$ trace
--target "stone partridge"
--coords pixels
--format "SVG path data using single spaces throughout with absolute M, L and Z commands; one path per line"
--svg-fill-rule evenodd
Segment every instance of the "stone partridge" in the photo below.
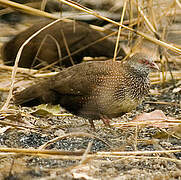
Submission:
M 91 28 L 88 24 L 76 21 L 64 22 L 66 21 L 60 21 L 42 31 L 39 35 L 35 36 L 24 48 L 21 55 L 19 63 L 19 67 L 32 68 L 37 68 L 37 69 L 57 61 L 57 65 L 60 66 L 67 67 L 81 62 L 84 56 L 94 57 L 98 57 L 102 56 L 107 57 L 113 57 L 115 44 L 114 42 L 108 39 L 105 39 L 96 43 L 92 45 L 89 44 L 101 39 L 106 35 Z M 23 42 L 29 38 L 30 36 L 43 27 L 52 22 L 52 20 L 45 20 L 36 24 L 24 31 L 15 36 L 12 40 L 4 44 L 1 51 L 2 53 L 2 57 L 6 65 L 13 65 L 18 51 Z M 121 49 L 118 55 L 124 57 L 125 55 L 124 51 Z M 84 49 L 77 53 L 73 54 L 73 53 L 82 48 Z M 68 52 L 69 50 L 73 60 L 73 64 Z M 91 45 L 90 46 L 85 49 L 87 45 Z
M 97 61 L 78 64 L 61 71 L 60 73 L 34 85 L 33 85 L 14 95 L 14 102 L 21 105 L 30 106 L 36 105 L 42 103 L 60 104 L 64 108 L 73 114 L 87 118 L 94 128 L 93 120 L 102 119 L 104 123 L 109 125 L 108 119 L 115 117 L 121 116 L 135 108 L 141 103 L 145 95 L 149 93 L 150 84 L 148 75 L 151 69 L 158 69 L 158 66 L 154 63 L 152 59 L 143 54 L 138 53 L 124 61 L 115 61 L 111 60 L 105 61 Z

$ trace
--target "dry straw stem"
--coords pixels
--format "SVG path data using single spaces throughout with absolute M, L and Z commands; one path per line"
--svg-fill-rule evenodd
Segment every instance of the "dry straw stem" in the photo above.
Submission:
M 91 142 L 89 142 L 86 150 L 83 155 L 79 164 L 84 164 L 89 160 L 88 155 L 91 149 L 93 142 L 92 140 Z
M 75 64 L 71 55 L 70 48 L 69 50 L 68 44 L 66 38 L 62 29 L 60 31 L 63 38 L 63 42 L 65 45 L 66 50 L 70 59 L 71 64 L 74 65 L 75 65 Z M 61 59 L 61 56 L 60 57 Z
M 164 81 L 164 82 L 168 82 L 172 80 L 172 74 L 174 78 L 176 80 L 181 80 L 181 71 L 172 71 L 172 73 L 171 75 L 169 71 L 164 71 L 166 72 L 158 72 L 150 73 L 150 76 L 151 84 L 159 84 Z
M 45 11 L 38 10 L 34 8 L 29 7 L 21 4 L 17 3 L 7 0 L 0 0 L 0 2 L 1 4 L 6 6 L 9 7 L 14 8 L 20 11 L 25 12 L 29 14 L 35 15 L 37 16 L 41 16 L 53 19 L 55 19 L 56 21 L 57 17 L 49 13 L 43 12 Z
M 121 33 L 121 28 L 123 27 L 119 26 L 119 29 L 117 37 L 115 49 L 114 54 L 113 61 L 115 61 L 116 60 L 117 52 L 119 44 L 120 35 Z M 121 24 L 123 24 L 124 17 L 126 9 L 127 4 L 127 0 L 125 0 L 124 4 L 121 18 L 120 23 Z
M 125 155 L 123 156 L 138 155 L 150 155 L 154 154 L 153 155 L 157 154 L 174 153 L 181 152 L 181 149 L 176 149 L 178 150 L 167 150 L 151 151 L 133 151 L 125 152 L 127 151 L 121 152 L 97 152 L 96 155 L 101 156 L 108 157 L 113 156 L 117 157 L 115 156 L 121 156 Z M 181 160 L 180 161 L 181 163 Z
M 179 0 L 176 0 L 177 5 L 181 8 L 181 2 L 180 4 Z
M 158 33 L 157 33 L 155 29 L 151 23 L 145 15 L 141 9 L 140 5 L 139 7 L 138 5 L 138 10 L 141 15 L 145 21 L 145 22 L 150 29 L 156 36 L 156 37 L 160 39 L 160 37 Z
M 16 153 L 20 154 L 33 155 L 51 155 L 55 156 L 54 155 L 64 156 L 68 155 L 67 156 L 71 155 L 70 156 L 74 155 L 75 156 L 82 156 L 85 151 L 72 152 L 70 151 L 63 151 L 49 150 L 45 150 L 33 149 L 29 149 L 13 148 L 0 148 L 0 154 L 1 152 L 6 153 L 4 152 L 9 153 Z
M 55 75 L 59 73 L 60 72 L 53 72 L 39 73 L 38 75 L 39 70 L 32 69 L 26 68 L 17 67 L 17 73 L 20 73 L 28 75 L 32 77 L 38 78 L 45 77 L 50 77 Z M 0 68 L 0 70 L 14 71 L 13 70 L 14 67 L 3 65 L 1 63 Z
M 33 67 L 35 62 L 37 61 L 35 60 L 39 60 L 39 62 L 41 62 L 40 64 L 36 65 L 35 69 L 36 68 L 40 68 L 38 67 L 42 65 L 42 63 L 41 65 L 42 61 L 41 58 L 38 57 L 38 55 L 40 52 L 44 43 L 46 42 L 47 38 L 53 39 L 51 40 L 55 43 L 57 50 L 58 56 L 61 57 L 61 52 L 60 47 L 56 39 L 57 38 L 55 38 L 51 35 L 50 34 L 46 34 L 42 41 L 41 42 L 39 47 L 37 51 L 34 59 L 32 64 L 30 65 Z
M 60 72 L 51 72 L 47 73 L 43 73 L 37 74 L 32 74 L 33 77 L 38 78 L 50 77 L 55 75 L 59 73 Z
M 181 160 L 178 160 L 174 158 L 172 158 L 158 157 L 158 155 L 162 154 L 174 153 L 181 152 L 181 149 L 177 149 L 179 150 L 170 150 L 150 151 L 133 151 L 125 152 L 127 151 L 119 152 L 98 152 L 94 154 L 87 154 L 87 159 L 90 158 L 94 159 L 105 158 L 127 158 L 131 158 L 138 159 L 136 158 L 143 159 L 143 158 L 150 159 L 158 159 L 176 162 L 180 164 L 181 162 Z M 81 161 L 83 154 L 86 152 L 84 151 L 73 152 L 67 151 L 63 151 L 47 150 L 31 149 L 11 148 L 0 148 L 0 156 L 2 152 L 4 157 L 5 155 L 9 155 L 13 153 L 16 154 L 23 154 L 25 155 L 49 157 L 55 159 L 80 159 Z M 145 155 L 157 155 L 157 156 L 156 157 L 150 156 L 152 157 L 146 156 L 145 158 Z
M 47 5 L 47 0 L 42 0 L 41 5 L 41 10 L 44 11 L 45 9 L 46 3 Z
M 5 8 L 0 10 L 0 15 L 9 14 L 7 13 L 15 12 L 16 11 L 16 7 L 12 8 L 11 9 L 11 3 L 7 5 L 7 2 L 5 2 L 4 6 L 10 6 L 10 7 Z M 42 6 L 44 6 L 44 4 L 46 5 L 46 2 L 44 2 L 45 1 L 43 0 L 43 2 L 42 2 L 38 3 L 40 2 L 31 2 L 23 4 L 23 5 L 34 8 L 40 7 L 38 5 L 41 3 L 41 10 L 42 11 L 44 11 L 44 7 L 43 8 Z M 45 13 L 49 15 L 47 16 L 50 17 L 52 16 L 53 19 L 55 19 L 54 15 L 53 17 L 52 14 L 47 13 Z M 18 3 L 17 7 L 19 7 L 19 5 Z M 41 14 L 43 13 L 39 12 L 37 12 Z M 20 10 L 19 8 L 17 9 Z M 27 11 L 26 13 L 28 13 Z M 35 10 L 36 12 L 36 9 Z M 31 13 L 31 10 L 30 11 Z
M 156 125 L 164 125 L 164 123 L 168 126 L 177 126 L 181 124 L 181 121 L 179 120 L 174 120 L 159 118 L 155 118 L 153 119 L 148 119 L 150 120 L 144 119 L 145 120 L 138 122 L 137 120 L 137 122 L 121 123 L 112 123 L 111 125 L 115 127 L 134 127 L 139 125 L 140 126 L 144 126 L 148 125 L 151 126 L 151 124 Z
M 117 161 L 121 161 L 126 159 L 130 159 L 128 160 L 133 159 L 154 159 L 159 160 L 157 159 L 162 160 L 174 162 L 178 164 L 181 164 L 181 160 L 175 159 L 177 158 L 171 158 L 161 157 L 155 156 L 157 157 L 149 156 L 120 156 L 118 157 L 122 159 L 116 160 L 117 163 Z M 111 160 L 111 162 L 109 161 L 111 164 L 112 162 Z
M 17 70 L 17 72 L 30 75 L 33 73 L 35 73 L 39 70 L 30 69 L 26 68 L 22 68 L 18 67 Z M 0 69 L 9 71 L 13 71 L 13 67 L 4 65 L 2 64 L 0 64 Z
M 156 102 L 154 101 L 146 101 L 146 103 L 151 104 L 155 104 L 168 105 L 175 106 L 179 106 L 181 105 L 173 102 L 157 101 Z
M 21 125 L 20 123 L 17 124 L 8 122 L 6 121 L 0 120 L 0 124 L 4 126 L 8 126 L 12 127 L 16 129 L 25 130 L 29 129 L 32 130 L 38 130 L 38 128 L 33 127 L 25 125 Z

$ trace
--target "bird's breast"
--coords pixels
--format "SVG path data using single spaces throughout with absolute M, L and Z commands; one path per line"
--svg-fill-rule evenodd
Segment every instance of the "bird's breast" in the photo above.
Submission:
M 142 101 L 142 99 L 137 100 L 127 97 L 127 99 L 126 97 L 124 101 L 123 99 L 120 103 L 120 101 L 116 101 L 111 104 L 111 106 L 107 112 L 108 115 L 114 114 L 115 116 L 118 115 L 119 117 L 119 114 L 123 114 L 131 111 L 137 107 Z

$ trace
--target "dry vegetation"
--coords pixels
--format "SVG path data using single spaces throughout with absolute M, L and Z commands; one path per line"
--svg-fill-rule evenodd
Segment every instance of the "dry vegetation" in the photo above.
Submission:
M 152 84 L 150 94 L 140 106 L 135 110 L 121 117 L 111 121 L 112 128 L 108 128 L 103 125 L 101 121 L 95 121 L 96 131 L 92 130 L 86 119 L 74 116 L 66 112 L 58 106 L 43 105 L 32 108 L 18 107 L 13 104 L 12 97 L 13 90 L 19 90 L 42 78 L 55 74 L 57 72 L 51 72 L 47 70 L 31 70 L 22 68 L 18 68 L 18 63 L 13 67 L 4 66 L 2 60 L 0 66 L 0 91 L 1 95 L 0 128 L 0 179 L 84 179 L 88 180 L 95 179 L 176 179 L 181 179 L 181 126 L 180 122 L 181 112 L 181 69 L 181 64 L 180 60 L 181 56 L 181 33 L 180 29 L 181 25 L 181 3 L 177 0 L 131 0 L 127 1 L 113 0 L 80 1 L 81 6 L 75 3 L 73 4 L 68 0 L 58 0 L 63 3 L 62 7 L 66 9 L 66 15 L 71 18 L 71 12 L 78 14 L 81 18 L 80 12 L 88 13 L 109 22 L 106 26 L 100 30 L 108 32 L 114 30 L 119 23 L 115 21 L 100 15 L 104 9 L 104 14 L 109 14 L 110 18 L 115 14 L 119 17 L 120 25 L 118 38 L 128 55 L 138 51 L 143 51 L 153 55 L 157 64 L 161 67 L 161 72 L 155 72 L 151 73 L 150 77 Z M 2 28 L 0 32 L 1 42 L 1 46 L 3 43 L 3 39 L 7 36 L 16 34 L 26 28 L 35 21 L 39 17 L 30 18 L 26 17 L 24 21 L 13 26 L 2 24 Z M 22 9 L 27 13 L 56 19 L 58 17 L 53 14 L 47 13 L 20 5 L 17 5 L 16 9 Z M 0 0 L 0 3 L 4 4 L 8 7 L 15 6 L 6 1 Z M 15 61 L 18 62 L 22 50 L 21 48 Z M 64 11 L 62 15 L 64 18 Z

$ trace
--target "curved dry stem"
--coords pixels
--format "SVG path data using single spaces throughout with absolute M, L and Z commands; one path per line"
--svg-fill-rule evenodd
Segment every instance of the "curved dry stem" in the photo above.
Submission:
M 58 141 L 65 138 L 70 137 L 84 137 L 95 138 L 101 141 L 106 144 L 106 145 L 110 147 L 110 145 L 106 142 L 100 138 L 94 135 L 82 132 L 76 132 L 72 133 L 69 133 L 55 138 L 47 142 L 38 148 L 40 149 L 44 149 L 49 146 L 49 145 Z

